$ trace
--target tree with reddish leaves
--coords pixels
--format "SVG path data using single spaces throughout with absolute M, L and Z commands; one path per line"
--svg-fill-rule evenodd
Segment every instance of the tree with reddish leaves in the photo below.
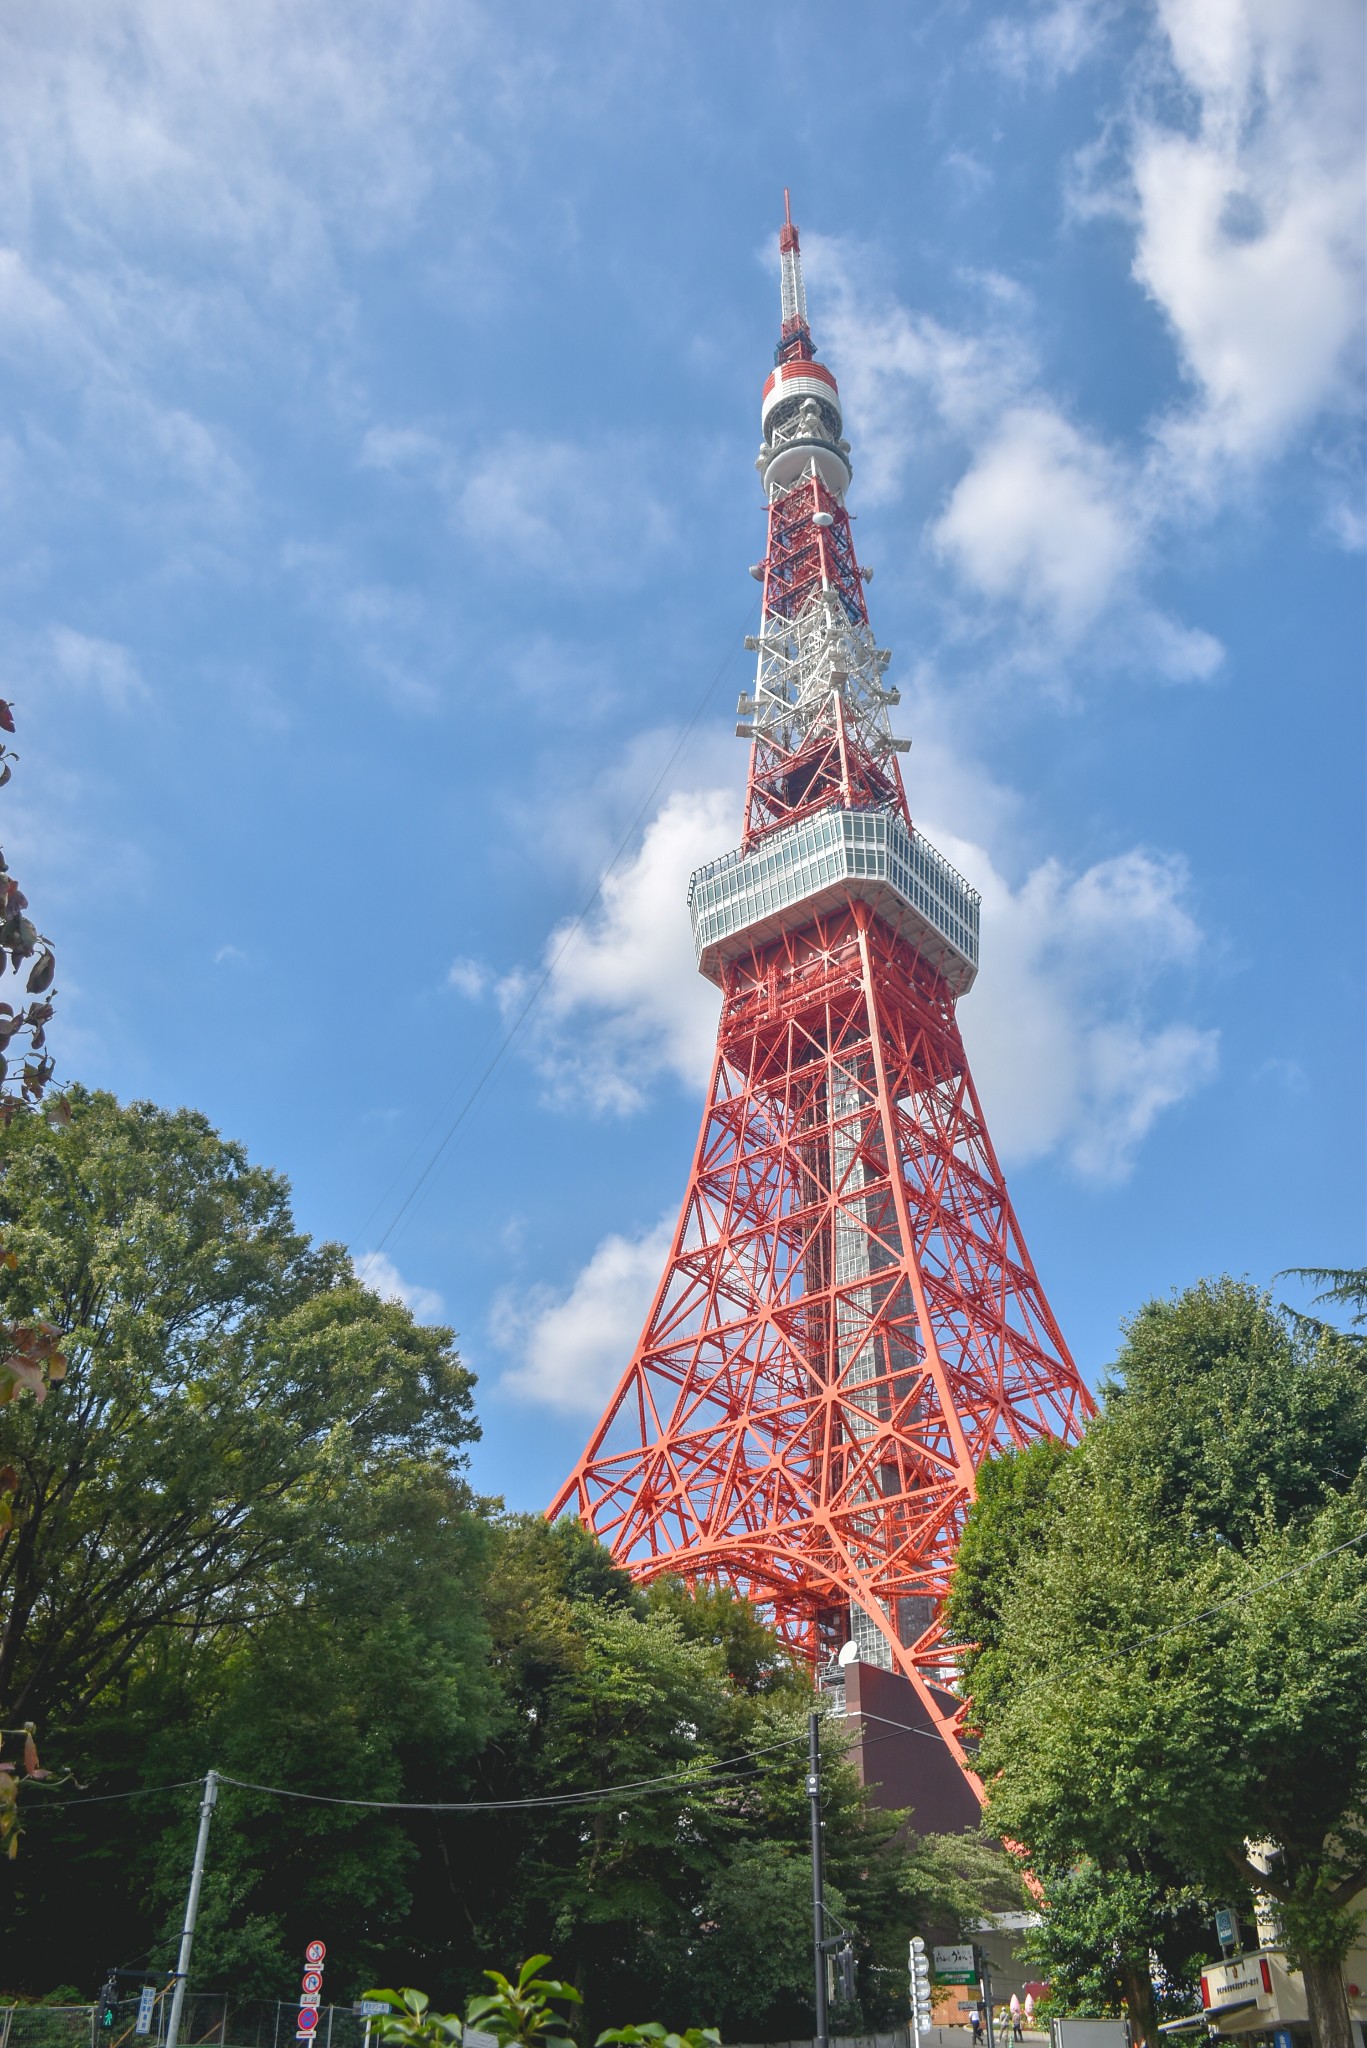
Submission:
M 12 999 L 0 995 L 0 1126 L 41 1109 L 56 1122 L 70 1116 L 65 1098 L 47 1096 L 55 1065 L 45 1043 L 46 1027 L 52 1016 L 56 962 L 53 946 L 28 917 L 28 901 L 0 850 L 0 986 Z M 41 1403 L 51 1383 L 65 1374 L 57 1329 L 39 1318 L 16 1322 L 0 1321 L 0 1407 L 27 1392 Z M 31 1722 L 16 1730 L 0 1730 L 0 1746 L 7 1737 L 18 1737 L 18 1756 L 0 1758 L 0 1852 L 13 1859 L 19 1843 L 18 1797 L 20 1777 L 42 1777 Z M 18 1475 L 13 1466 L 0 1463 L 0 1533 L 13 1526 Z M 17 754 L 0 738 L 0 788 L 9 783 Z M 13 735 L 16 726 L 10 703 L 0 698 L 0 734 Z M 0 1263 L 12 1269 L 17 1263 L 14 1252 L 0 1241 Z
M 64 1096 L 48 1097 L 55 1061 L 46 1048 L 46 1028 L 54 1011 L 56 961 L 53 946 L 28 917 L 28 901 L 0 850 L 0 991 L 7 989 L 13 1000 L 0 993 L 0 1124 L 7 1127 L 17 1118 L 41 1108 L 55 1121 L 65 1121 L 71 1112 Z M 0 1406 L 28 1391 L 41 1403 L 50 1381 L 61 1378 L 64 1368 L 56 1330 L 44 1322 L 0 1323 Z M 0 1528 L 9 1524 L 15 1480 L 7 1466 L 0 1469 Z M 0 739 L 0 788 L 9 782 L 18 755 Z M 10 703 L 0 698 L 0 732 L 12 735 L 16 726 Z M 0 1244 L 0 1263 L 14 1267 L 14 1253 Z

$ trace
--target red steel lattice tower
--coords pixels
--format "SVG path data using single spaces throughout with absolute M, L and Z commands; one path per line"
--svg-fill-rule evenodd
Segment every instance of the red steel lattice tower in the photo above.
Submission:
M 722 1011 L 707 1104 L 672 1247 L 635 1353 L 551 1515 L 574 1512 L 642 1582 L 665 1572 L 732 1585 L 762 1604 L 785 1639 L 814 1659 L 845 1653 L 910 1679 L 928 1719 L 968 1770 L 940 1607 L 978 1464 L 995 1448 L 1048 1435 L 1073 1438 L 1093 1406 L 1051 1313 L 1019 1229 L 966 1060 L 955 1011 L 977 974 L 979 896 L 913 826 L 888 713 L 900 700 L 872 634 L 845 498 L 852 474 L 835 376 L 816 359 L 809 333 L 799 243 L 784 197 L 781 340 L 763 394 L 759 467 L 769 507 L 753 694 L 740 698 L 737 734 L 752 741 L 743 843 L 693 874 L 688 895 L 700 970 L 721 988 Z

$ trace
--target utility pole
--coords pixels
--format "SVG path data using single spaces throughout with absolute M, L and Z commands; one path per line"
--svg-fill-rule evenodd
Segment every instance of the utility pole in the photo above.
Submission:
M 809 1766 L 807 1785 L 810 1806 L 814 1960 L 815 1972 L 815 2048 L 828 2048 L 828 2024 L 823 1856 L 822 1835 L 820 1758 L 820 1715 L 815 1709 L 809 1717 Z
M 205 1777 L 198 1832 L 179 1950 L 176 1980 L 164 2048 L 177 2048 L 180 2024 L 195 1930 L 211 1820 L 218 1793 L 218 1773 L 210 1768 Z
M 984 2001 L 987 2048 L 996 2048 L 995 2024 L 993 2010 L 991 1972 L 989 1962 L 985 1952 L 980 1952 L 980 1980 Z

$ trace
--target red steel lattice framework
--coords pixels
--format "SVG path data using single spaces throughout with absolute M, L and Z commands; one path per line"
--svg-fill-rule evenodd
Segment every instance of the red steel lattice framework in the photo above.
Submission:
M 851 476 L 835 378 L 815 358 L 808 330 L 797 231 L 788 218 L 780 237 L 784 326 L 764 399 L 761 468 L 770 508 L 756 687 L 738 706 L 752 748 L 743 845 L 696 874 L 689 892 L 701 968 L 721 985 L 722 1009 L 707 1104 L 674 1240 L 634 1356 L 551 1515 L 574 1511 L 642 1581 L 665 1572 L 730 1584 L 763 1605 L 785 1640 L 814 1659 L 853 1641 L 861 1659 L 903 1673 L 965 1771 L 952 1649 L 944 1643 L 940 1607 L 978 1465 L 997 1446 L 1077 1433 L 1092 1404 L 1053 1318 L 1019 1229 L 964 1053 L 955 1006 L 977 972 L 977 896 L 914 830 L 888 720 L 887 652 L 874 647 L 844 494 Z

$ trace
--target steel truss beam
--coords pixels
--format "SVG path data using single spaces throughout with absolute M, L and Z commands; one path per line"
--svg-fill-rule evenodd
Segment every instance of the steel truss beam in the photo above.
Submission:
M 633 1360 L 551 1514 L 574 1511 L 643 1582 L 664 1572 L 728 1583 L 761 1602 L 788 1643 L 812 1658 L 843 1642 L 851 1600 L 868 1616 L 966 1770 L 953 1651 L 945 1645 L 939 1611 L 978 1466 L 993 1449 L 1046 1436 L 1075 1438 L 1091 1405 L 1037 1279 L 993 1151 L 945 983 L 858 901 L 726 966 L 717 1056 L 692 1168 L 668 1260 Z

